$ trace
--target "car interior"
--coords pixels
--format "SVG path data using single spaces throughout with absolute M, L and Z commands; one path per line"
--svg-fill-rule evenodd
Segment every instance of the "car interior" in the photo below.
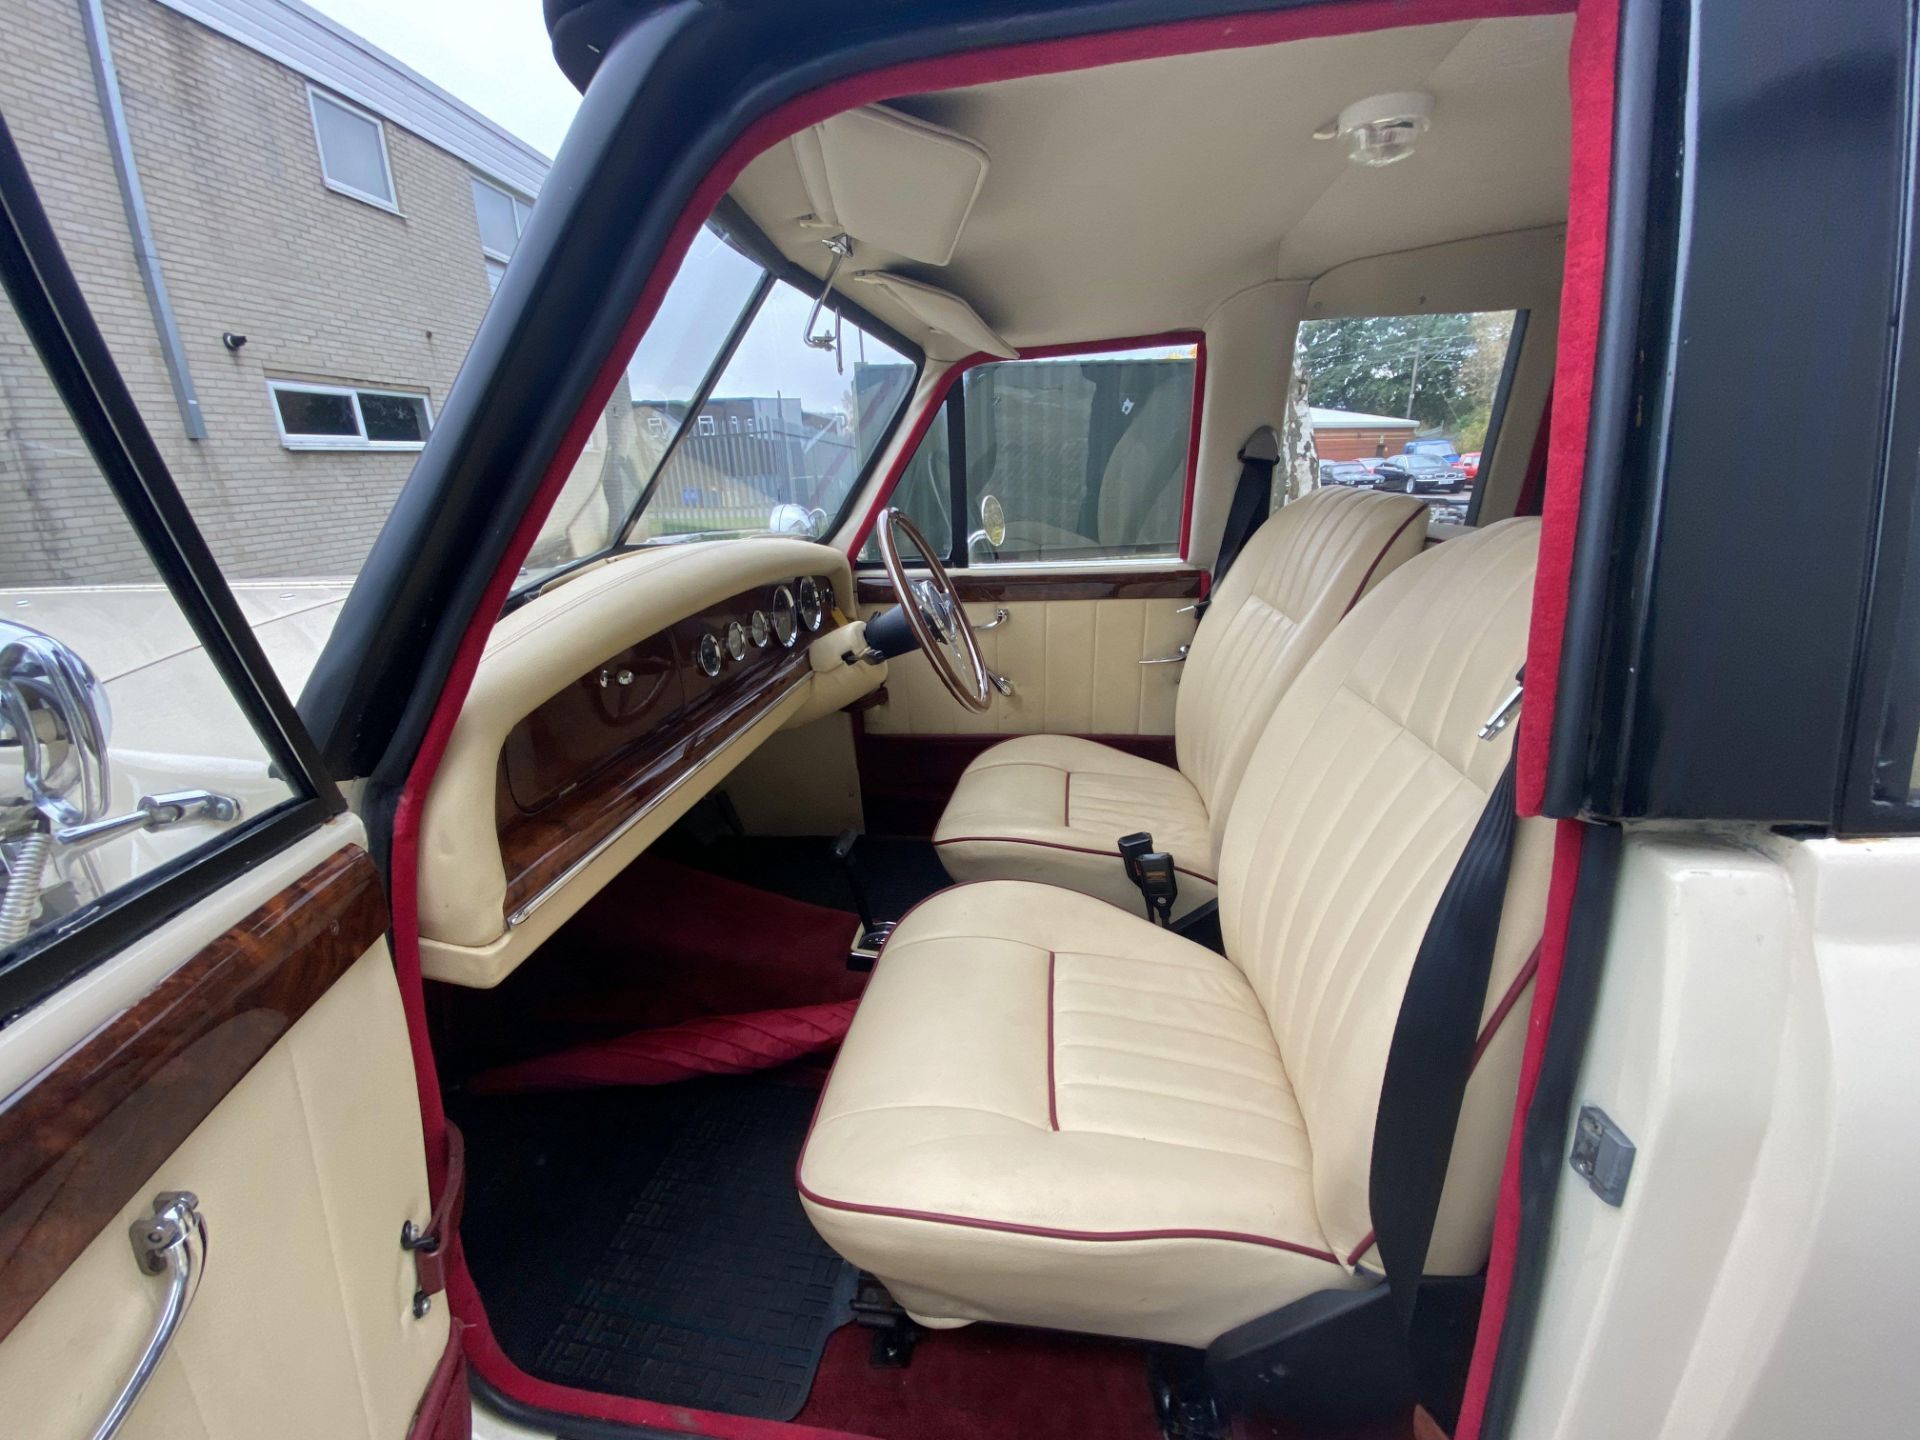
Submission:
M 699 235 L 626 373 L 636 444 L 653 473 L 614 475 L 612 421 L 582 452 L 483 651 L 419 814 L 419 957 L 439 1093 L 463 1143 L 466 1196 L 448 1281 L 483 1395 L 507 1413 L 750 1436 L 778 1421 L 888 1439 L 1079 1434 L 1411 1434 L 1409 1412 L 1271 1418 L 1248 1390 L 1220 1417 L 1179 1419 L 1197 1358 L 1299 1301 L 1332 1306 L 1381 1282 L 1369 1172 L 1384 1073 L 1410 973 L 1463 850 L 1508 777 L 1531 612 L 1567 245 L 1572 15 L 1516 13 L 966 80 L 840 111 L 750 158 Z M 1294 359 L 1310 326 L 1357 317 L 1507 315 L 1475 474 L 1439 495 L 1319 479 L 1288 418 L 1313 396 Z M 1521 820 L 1425 1272 L 1471 1285 L 1487 1265 L 1547 895 L 1552 824 Z M 765 519 L 750 446 L 801 445 L 817 491 Z M 777 342 L 822 377 L 801 403 L 752 372 Z

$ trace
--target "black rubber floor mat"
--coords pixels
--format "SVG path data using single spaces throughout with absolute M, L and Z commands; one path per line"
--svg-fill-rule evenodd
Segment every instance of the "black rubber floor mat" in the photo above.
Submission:
M 855 1272 L 818 1239 L 799 1204 L 792 1174 L 816 1092 L 762 1078 L 704 1081 L 607 1093 L 467 1100 L 456 1108 L 468 1134 L 473 1188 L 462 1233 L 468 1256 L 499 1341 L 516 1363 L 538 1378 L 591 1390 L 774 1420 L 791 1419 L 804 1404 L 828 1336 L 849 1319 Z

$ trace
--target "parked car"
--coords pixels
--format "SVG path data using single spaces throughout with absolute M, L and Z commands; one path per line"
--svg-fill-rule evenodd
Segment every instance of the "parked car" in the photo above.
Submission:
M 1380 467 L 1388 463 L 1388 457 L 1380 456 L 1360 458 L 1351 463 L 1359 465 L 1370 474 L 1377 477 Z
M 1374 486 L 1376 482 L 1375 472 L 1366 465 L 1355 461 L 1322 462 L 1320 468 L 1320 478 L 1323 485 L 1331 484 L 1365 488 Z
M 1420 452 L 1409 452 L 1384 461 L 1377 471 L 1377 488 L 1411 494 L 1426 494 L 1458 491 L 1465 484 L 1465 477 L 1459 469 L 1432 455 Z
M 1456 463 L 1462 458 L 1453 439 L 1445 437 L 1431 437 L 1412 441 L 1407 444 L 1404 453 L 1412 455 L 1429 455 L 1449 465 Z
M 1471 483 L 1477 481 L 1482 452 L 1476 450 L 1462 453 L 1456 463 L 1461 470 L 1466 480 Z

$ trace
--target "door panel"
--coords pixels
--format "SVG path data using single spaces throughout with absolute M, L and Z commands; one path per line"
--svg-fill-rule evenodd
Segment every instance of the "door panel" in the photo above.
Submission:
M 256 908 L 237 926 L 182 962 L 162 984 L 7 1102 L 0 1116 L 0 1380 L 12 1434 L 66 1438 L 92 1432 L 152 1331 L 162 1282 L 137 1271 L 127 1229 L 161 1189 L 194 1191 L 210 1233 L 203 1283 L 122 1435 L 180 1437 L 403 1437 L 450 1337 L 444 1303 L 414 1318 L 415 1264 L 399 1243 L 402 1222 L 426 1223 L 430 1210 L 410 1048 L 385 933 L 387 917 L 377 874 L 362 848 L 345 846 L 287 888 L 246 876 L 234 888 L 261 883 Z
M 1201 594 L 1198 571 L 1161 571 L 1130 575 L 1007 576 L 984 570 L 954 572 L 954 581 L 978 630 L 1004 608 L 1008 618 L 995 628 L 978 631 L 987 666 L 1014 682 L 1013 696 L 994 695 L 989 710 L 977 714 L 953 702 L 923 656 L 903 656 L 890 664 L 884 702 L 862 713 L 867 735 L 1006 735 L 1040 733 L 1109 736 L 1172 736 L 1180 665 L 1141 665 L 1142 659 L 1173 654 L 1192 640 L 1197 621 L 1191 609 Z M 886 581 L 861 581 L 861 618 L 868 618 L 894 603 Z

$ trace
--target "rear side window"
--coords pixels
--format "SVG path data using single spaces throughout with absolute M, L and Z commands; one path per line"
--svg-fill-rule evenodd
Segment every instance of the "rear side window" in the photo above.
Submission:
M 1180 345 L 982 364 L 965 371 L 913 457 L 892 496 L 951 563 L 974 565 L 1178 558 L 1188 487 L 1198 359 L 1196 346 Z M 1004 539 L 989 540 L 982 517 L 989 512 L 1004 518 Z M 861 559 L 878 560 L 876 545 L 870 539 Z M 964 528 L 955 533 L 955 501 Z
M 1300 325 L 1295 360 L 1296 402 L 1288 418 L 1293 468 L 1286 491 L 1295 497 L 1325 482 L 1414 493 L 1428 500 L 1439 520 L 1467 523 L 1475 488 L 1491 461 L 1519 318 L 1514 310 L 1411 315 L 1344 317 L 1309 321 Z M 1335 466 L 1366 465 L 1370 479 Z

